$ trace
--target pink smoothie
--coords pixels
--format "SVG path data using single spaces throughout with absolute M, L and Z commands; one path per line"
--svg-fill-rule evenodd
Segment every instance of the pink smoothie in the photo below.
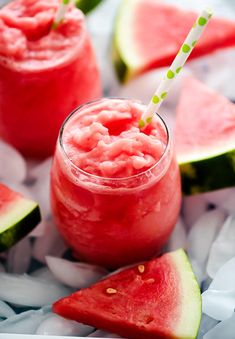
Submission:
M 146 259 L 158 253 L 162 246 L 166 243 L 178 217 L 181 199 L 180 177 L 178 167 L 174 158 L 170 139 L 165 125 L 159 117 L 154 119 L 151 125 L 142 132 L 138 129 L 138 122 L 145 107 L 141 104 L 132 100 L 110 99 L 105 99 L 86 105 L 79 109 L 69 117 L 63 126 L 57 146 L 52 170 L 51 187 L 52 206 L 56 223 L 62 235 L 78 257 L 84 260 L 112 268 Z
M 59 129 L 66 116 L 81 103 L 99 97 L 101 93 L 100 79 L 92 46 L 84 25 L 84 16 L 79 10 L 71 6 L 62 24 L 56 29 L 51 29 L 54 17 L 59 4 L 59 0 L 16 0 L 0 10 L 0 136 L 27 156 L 40 157 L 45 157 L 53 152 Z

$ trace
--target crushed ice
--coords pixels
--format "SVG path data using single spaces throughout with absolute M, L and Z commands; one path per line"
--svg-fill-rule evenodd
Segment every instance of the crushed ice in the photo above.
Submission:
M 79 289 L 87 287 L 99 280 L 109 272 L 101 267 L 83 263 L 73 262 L 60 258 L 50 256 L 46 256 L 46 261 L 49 268 L 54 275 L 57 279 L 59 281 L 65 285 L 69 286 L 76 289 Z
M 51 158 L 39 163 L 25 160 L 14 148 L 0 140 L 0 181 L 28 197 L 36 200 L 40 203 L 43 219 L 39 226 L 31 232 L 30 236 L 22 240 L 8 251 L 0 255 L 0 326 L 0 333 L 38 334 L 45 335 L 102 337 L 113 338 L 118 336 L 64 319 L 52 313 L 49 304 L 76 288 L 86 287 L 108 273 L 96 266 L 73 262 L 68 259 L 67 248 L 57 231 L 51 217 L 49 199 L 49 177 Z M 195 273 L 201 286 L 203 303 L 203 313 L 198 339 L 234 339 L 235 326 L 235 203 L 235 187 L 219 191 L 183 198 L 182 213 L 166 249 L 171 250 L 181 246 L 188 251 Z M 155 70 L 138 77 L 124 86 L 120 86 L 115 79 L 111 63 L 107 61 L 110 45 L 110 33 L 113 22 L 114 12 L 120 0 L 106 0 L 88 19 L 88 27 L 92 35 L 97 52 L 104 85 L 104 94 L 138 98 L 144 102 L 148 102 L 153 90 L 162 75 L 162 70 Z M 235 101 L 234 83 L 235 71 L 234 57 L 235 51 L 227 49 L 188 63 L 181 77 L 191 74 Z M 179 79 L 166 102 L 160 110 L 173 132 L 174 116 L 181 80 Z M 220 0 L 209 0 L 216 12 L 233 17 L 235 9 L 233 0 L 227 0 L 222 3 Z M 201 0 L 189 3 L 198 9 L 205 1 Z M 179 0 L 177 5 L 186 5 L 185 0 Z M 0 6 L 9 1 L 0 0 Z M 103 17 L 110 18 L 104 24 Z M 68 272 L 70 274 L 62 274 L 62 270 Z M 166 0 L 171 3 L 176 0 Z
M 0 299 L 15 305 L 35 307 L 41 307 L 45 305 L 48 305 L 60 298 L 70 294 L 71 290 L 65 287 L 58 283 L 49 282 L 36 277 L 32 277 L 26 274 L 20 275 L 13 274 L 7 273 L 0 273 Z
M 36 334 L 44 335 L 48 335 L 55 336 L 53 335 L 68 336 L 72 336 L 74 335 L 83 337 L 88 335 L 89 334 L 94 331 L 94 328 L 90 327 L 91 326 L 84 325 L 75 321 L 68 320 L 57 315 L 56 314 L 48 313 L 48 314 L 43 320 L 39 326 L 36 331 Z

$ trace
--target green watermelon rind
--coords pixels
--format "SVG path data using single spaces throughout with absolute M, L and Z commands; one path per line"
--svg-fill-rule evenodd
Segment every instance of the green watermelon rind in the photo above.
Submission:
M 178 326 L 175 330 L 175 334 L 177 338 L 186 339 L 196 339 L 199 331 L 201 321 L 202 313 L 202 301 L 200 289 L 197 280 L 195 276 L 190 262 L 188 257 L 186 253 L 182 248 L 173 252 L 169 253 L 172 257 L 180 276 L 180 281 L 182 285 L 182 297 L 186 299 L 182 299 L 183 310 L 183 314 L 181 314 L 181 321 Z
M 216 156 L 200 159 L 192 161 L 188 161 L 184 160 L 184 162 L 178 161 L 180 169 L 181 174 L 182 190 L 185 195 L 189 195 L 194 194 L 207 192 L 229 187 L 235 186 L 235 149 L 232 149 Z
M 131 31 L 126 28 L 131 26 L 131 21 L 133 17 L 134 9 L 138 3 L 136 0 L 122 0 L 116 19 L 114 28 L 114 32 L 112 48 L 112 58 L 115 70 L 119 80 L 124 83 L 126 82 L 136 74 L 136 70 L 139 64 L 138 59 L 137 53 L 134 52 L 132 53 L 133 46 L 130 46 L 131 39 L 128 38 L 128 34 Z
M 19 219 L 17 218 L 16 217 L 15 222 L 11 223 L 9 223 L 8 227 L 5 227 L 2 231 L 0 228 L 0 252 L 2 252 L 8 249 L 18 242 L 35 228 L 41 220 L 41 216 L 40 212 L 39 205 L 35 203 L 32 200 L 31 208 L 27 208 L 29 209 L 23 213 Z M 25 200 L 26 202 L 27 200 L 27 207 L 29 203 L 30 202 L 26 199 L 22 199 L 22 208 Z M 7 213 L 14 213 L 14 211 L 10 212 Z M 0 218 L 0 224 L 1 222 L 1 216 Z
M 202 312 L 202 303 L 200 289 L 187 256 L 183 248 L 172 252 L 167 253 L 162 256 L 160 268 L 166 270 L 167 273 L 164 277 L 166 280 L 168 274 L 173 276 L 176 285 L 172 289 L 178 292 L 177 301 L 175 313 L 172 309 L 173 316 L 172 323 L 166 322 L 166 330 L 163 325 L 158 329 L 159 337 L 163 333 L 168 333 L 169 338 L 182 339 L 196 339 L 199 329 Z M 125 329 L 122 324 L 120 328 L 120 314 L 115 312 L 115 308 L 111 308 L 114 317 L 112 326 L 110 317 L 103 316 L 101 312 L 96 313 L 95 305 L 98 300 L 88 292 L 88 297 L 84 299 L 87 303 L 92 299 L 94 302 L 90 310 L 83 309 L 81 303 L 78 309 L 76 307 L 76 300 L 79 300 L 79 293 L 76 298 L 76 293 L 82 292 L 75 292 L 75 294 L 58 301 L 53 305 L 53 311 L 64 317 L 92 326 L 95 326 L 102 321 L 102 328 L 108 331 L 113 331 L 122 336 L 128 335 L 131 337 L 152 338 L 157 335 L 157 330 L 143 332 L 143 329 L 139 322 L 133 325 L 133 319 L 139 319 L 134 317 L 130 319 L 130 324 Z M 113 280 L 107 284 L 103 284 L 103 288 L 110 285 L 115 288 L 115 275 L 121 274 L 117 270 L 113 276 Z M 133 303 L 129 300 L 128 305 L 135 310 L 137 305 L 134 298 Z M 164 291 L 158 296 L 164 300 Z M 75 312 L 80 308 L 79 317 Z M 166 299 L 166 307 L 168 307 L 168 299 Z M 96 283 L 97 284 L 102 284 L 102 280 Z M 121 277 L 116 281 L 119 284 Z M 136 334 L 139 326 L 139 335 Z M 169 285 L 167 287 L 171 291 L 171 286 Z M 146 313 L 148 309 L 143 306 Z M 102 287 L 97 293 L 102 292 Z M 147 273 L 151 276 L 151 270 Z M 157 296 L 153 295 L 153 301 Z M 101 309 L 105 306 L 101 303 Z M 166 293 L 169 297 L 169 291 Z M 132 326 L 134 326 L 134 335 Z M 136 266 L 130 266 L 134 268 Z
M 76 0 L 76 7 L 80 9 L 84 14 L 86 14 L 93 10 L 94 8 L 100 4 L 102 0 Z
M 121 57 L 117 47 L 115 41 L 113 42 L 112 51 L 112 58 L 115 71 L 119 81 L 122 83 L 125 83 L 128 79 L 128 75 L 127 77 L 128 72 L 128 68 L 127 66 Z

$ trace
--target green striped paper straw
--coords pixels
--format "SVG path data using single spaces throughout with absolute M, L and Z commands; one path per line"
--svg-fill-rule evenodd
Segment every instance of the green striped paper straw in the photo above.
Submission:
M 71 1 L 72 0 L 62 0 L 55 15 L 55 17 L 54 21 L 52 25 L 52 26 L 55 30 L 58 26 L 63 20 L 65 16 L 67 10 Z
M 167 71 L 159 86 L 156 91 L 152 97 L 150 102 L 146 110 L 143 114 L 139 123 L 139 127 L 142 128 L 152 121 L 153 116 L 159 109 L 162 103 L 167 96 L 169 90 L 174 80 L 177 76 L 181 70 L 192 51 L 209 21 L 212 16 L 212 11 L 208 9 L 204 9 L 196 20 L 188 35 L 175 58 L 170 67 Z

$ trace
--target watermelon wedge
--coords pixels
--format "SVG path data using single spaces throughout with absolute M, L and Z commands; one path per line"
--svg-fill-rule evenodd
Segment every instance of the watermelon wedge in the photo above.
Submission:
M 235 105 L 226 98 L 193 78 L 186 78 L 183 84 L 181 95 L 177 109 L 175 132 L 175 140 L 177 159 L 180 166 L 182 181 L 183 192 L 186 194 L 191 194 L 209 191 L 232 186 L 235 186 Z
M 123 0 L 117 17 L 114 36 L 113 47 L 113 60 L 118 76 L 121 81 L 126 81 L 130 78 L 145 71 L 158 67 L 169 66 L 176 55 L 186 36 L 193 24 L 198 14 L 190 11 L 186 11 L 171 5 L 164 4 L 164 1 L 152 0 Z M 189 58 L 195 58 L 212 52 L 220 48 L 230 47 L 235 45 L 235 21 L 231 21 L 224 19 L 212 18 L 196 47 Z
M 196 338 L 200 322 L 201 314 L 201 294 L 187 257 L 182 249 L 166 254 L 159 258 L 138 265 L 109 276 L 88 288 L 79 291 L 56 302 L 53 306 L 53 310 L 61 316 L 118 334 L 124 337 L 136 339 L 152 339 L 156 338 L 181 339 L 186 339 Z
M 25 236 L 39 223 L 41 219 L 39 207 L 37 203 L 29 199 L 24 198 L 21 194 L 15 192 L 6 186 L 0 183 L 0 251 L 6 250 L 12 246 L 20 240 Z

